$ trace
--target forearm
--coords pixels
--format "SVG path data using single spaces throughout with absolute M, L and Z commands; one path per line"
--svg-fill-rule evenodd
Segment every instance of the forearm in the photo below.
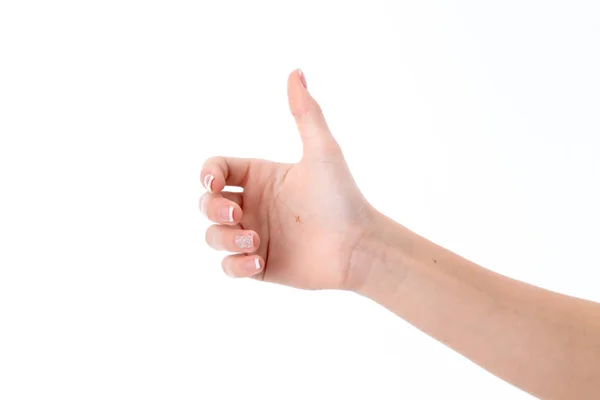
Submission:
M 600 394 L 600 305 L 595 303 L 551 292 L 505 277 L 483 268 L 419 236 L 377 213 L 377 228 L 365 237 L 354 256 L 354 262 L 363 264 L 367 272 L 361 277 L 357 292 L 378 302 L 421 330 L 452 348 L 501 378 L 537 396 L 548 398 L 598 398 Z

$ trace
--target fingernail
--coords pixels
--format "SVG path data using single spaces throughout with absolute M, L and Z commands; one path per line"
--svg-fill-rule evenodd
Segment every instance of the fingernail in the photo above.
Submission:
M 204 179 L 204 185 L 206 189 L 210 192 L 212 192 L 212 188 L 211 186 L 214 179 L 214 176 L 211 174 L 207 174 Z
M 219 208 L 218 213 L 218 217 L 223 221 L 228 222 L 232 222 L 234 221 L 233 216 L 234 207 L 232 206 L 228 206 L 230 207 L 223 207 Z
M 259 258 L 254 258 L 249 260 L 244 263 L 244 268 L 249 271 L 254 272 L 258 271 L 261 267 Z
M 253 239 L 253 235 L 249 233 L 241 235 L 240 235 L 235 238 L 235 242 L 238 247 L 242 249 L 250 249 L 254 247 Z
M 306 78 L 302 70 L 300 69 L 298 69 L 298 73 L 300 77 L 301 82 L 304 88 L 307 89 L 307 85 Z

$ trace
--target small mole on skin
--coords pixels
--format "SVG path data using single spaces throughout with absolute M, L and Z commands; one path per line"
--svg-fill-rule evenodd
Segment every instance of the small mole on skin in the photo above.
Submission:
M 437 260 L 435 259 L 432 260 L 434 261 L 432 262 L 437 263 Z
M 299 216 L 295 216 L 295 220 L 297 223 L 301 223 L 300 218 Z

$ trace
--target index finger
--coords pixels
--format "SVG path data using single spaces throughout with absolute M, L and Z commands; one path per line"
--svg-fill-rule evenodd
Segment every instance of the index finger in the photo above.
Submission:
M 247 180 L 249 171 L 252 161 L 251 159 L 228 157 L 212 157 L 205 161 L 201 171 L 201 181 L 206 189 L 210 192 L 215 193 L 221 192 L 225 186 L 235 186 L 244 187 Z

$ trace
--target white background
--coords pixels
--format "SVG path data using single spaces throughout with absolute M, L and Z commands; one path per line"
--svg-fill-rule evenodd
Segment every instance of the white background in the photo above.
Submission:
M 209 250 L 203 240 L 207 223 L 197 210 L 200 165 L 211 155 L 231 155 L 293 161 L 300 157 L 300 141 L 286 104 L 286 76 L 295 67 L 303 67 L 312 94 L 319 100 L 363 192 L 376 207 L 413 230 L 495 271 L 556 291 L 600 301 L 598 275 L 600 139 L 600 35 L 598 2 L 588 1 L 240 1 L 1 1 L 0 11 L 0 399 L 320 399 L 531 398 L 424 335 L 373 302 L 350 293 L 303 291 L 227 277 L 220 271 L 221 254 Z

